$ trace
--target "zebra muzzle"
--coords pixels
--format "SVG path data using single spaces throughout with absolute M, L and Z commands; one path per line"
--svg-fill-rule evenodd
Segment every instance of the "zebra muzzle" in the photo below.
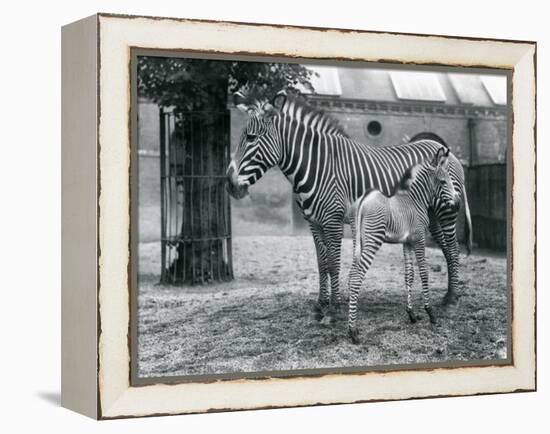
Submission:
M 248 185 L 244 184 L 240 184 L 238 181 L 238 177 L 234 168 L 233 164 L 228 167 L 227 173 L 227 178 L 226 189 L 230 195 L 236 199 L 241 199 L 245 197 L 248 193 Z

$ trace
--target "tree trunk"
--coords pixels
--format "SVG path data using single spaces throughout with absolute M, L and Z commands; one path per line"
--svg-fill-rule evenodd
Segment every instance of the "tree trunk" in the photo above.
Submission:
M 173 232 L 172 245 L 177 253 L 168 262 L 169 269 L 163 280 L 172 283 L 193 285 L 233 280 L 231 253 L 231 227 L 229 198 L 225 188 L 225 172 L 229 159 L 230 124 L 228 111 L 222 112 L 184 112 L 176 114 L 174 129 L 170 140 L 171 146 L 168 160 L 172 191 L 170 205 L 167 210 L 171 215 L 171 221 L 168 230 Z

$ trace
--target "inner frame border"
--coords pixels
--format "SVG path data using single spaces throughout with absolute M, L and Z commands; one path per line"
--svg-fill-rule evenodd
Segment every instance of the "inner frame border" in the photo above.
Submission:
M 191 383 L 208 383 L 216 381 L 248 379 L 252 380 L 287 379 L 306 377 L 319 377 L 325 375 L 345 375 L 378 372 L 418 371 L 472 367 L 503 366 L 513 365 L 513 291 L 511 278 L 513 262 L 512 226 L 513 208 L 513 121 L 514 117 L 512 101 L 513 89 L 513 70 L 504 68 L 453 66 L 426 63 L 420 64 L 344 59 L 325 59 L 273 56 L 250 53 L 246 54 L 223 53 L 203 50 L 158 49 L 132 46 L 130 50 L 129 70 L 130 74 L 130 166 L 129 172 L 130 204 L 130 224 L 129 235 L 130 263 L 128 269 L 129 274 L 130 312 L 128 336 L 128 345 L 130 356 L 129 383 L 133 387 L 161 384 L 168 385 Z M 492 74 L 505 76 L 507 81 L 507 119 L 506 216 L 507 322 L 507 357 L 503 359 L 475 359 L 462 361 L 339 367 L 289 370 L 242 372 L 227 373 L 142 377 L 137 376 L 138 346 L 137 318 L 138 314 L 138 260 L 139 235 L 138 230 L 139 206 L 138 133 L 137 60 L 141 56 L 260 62 L 272 62 L 371 68 L 378 66 L 381 68 L 445 72 L 476 73 Z

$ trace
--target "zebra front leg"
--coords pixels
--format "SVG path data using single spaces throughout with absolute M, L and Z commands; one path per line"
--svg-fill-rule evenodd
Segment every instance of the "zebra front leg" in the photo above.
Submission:
M 330 278 L 331 292 L 331 304 L 335 311 L 338 311 L 343 304 L 339 284 L 339 276 L 341 260 L 341 246 L 343 235 L 343 222 L 338 222 L 333 225 L 327 225 L 324 230 L 327 248 L 328 264 L 328 270 Z
M 429 210 L 428 215 L 429 213 L 429 230 L 432 237 L 436 242 L 440 248 L 444 255 L 447 261 L 447 250 L 443 233 L 437 217 L 433 211 Z
M 458 286 L 458 246 L 456 234 L 456 221 L 457 215 L 454 210 L 443 210 L 437 215 L 430 213 L 430 232 L 440 247 L 445 257 L 447 266 L 448 280 L 448 288 L 443 300 L 444 305 L 452 304 L 456 302 L 456 290 Z
M 312 233 L 314 241 L 318 264 L 319 280 L 319 294 L 318 301 L 315 307 L 315 316 L 317 320 L 322 320 L 328 313 L 330 297 L 329 298 L 328 282 L 327 249 L 324 240 L 322 228 L 314 224 L 310 224 L 310 229 Z
M 433 211 L 430 215 L 430 233 L 441 249 L 445 258 L 447 265 L 447 279 L 448 277 L 447 292 L 443 300 L 444 305 L 452 304 L 456 302 L 456 289 L 458 285 L 458 244 L 456 240 L 456 213 L 447 209 L 446 212 L 442 212 L 437 217 Z M 441 219 L 445 226 L 445 234 L 440 222 Z
M 423 294 L 424 307 L 427 313 L 432 324 L 436 324 L 436 320 L 430 305 L 429 294 L 428 278 L 428 274 L 425 257 L 425 239 L 420 239 L 415 245 L 415 253 L 419 270 L 422 286 L 422 296 Z
M 448 268 L 448 289 L 443 301 L 444 305 L 454 304 L 457 300 L 457 291 L 459 278 L 458 277 L 459 260 L 458 245 L 456 234 L 456 228 L 452 227 L 448 232 L 444 230 L 445 240 L 448 258 L 447 260 Z
M 412 285 L 414 280 L 414 275 L 413 258 L 412 247 L 408 244 L 403 244 L 404 261 L 405 269 L 405 284 L 407 292 L 407 306 L 406 310 L 411 322 L 415 324 L 418 319 L 413 310 L 411 293 L 412 289 Z

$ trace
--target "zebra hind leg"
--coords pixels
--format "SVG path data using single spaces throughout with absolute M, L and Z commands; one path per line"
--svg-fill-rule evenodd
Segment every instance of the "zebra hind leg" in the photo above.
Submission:
M 429 289 L 428 274 L 425 257 L 425 240 L 421 238 L 416 244 L 414 248 L 420 275 L 422 287 L 422 292 L 424 303 L 424 308 L 427 313 L 432 324 L 437 324 L 429 299 Z
M 358 293 L 362 283 L 366 270 L 361 262 L 360 258 L 354 258 L 350 272 L 349 285 L 349 303 L 348 326 L 348 334 L 353 344 L 359 344 L 359 336 L 356 323 L 357 309 Z

